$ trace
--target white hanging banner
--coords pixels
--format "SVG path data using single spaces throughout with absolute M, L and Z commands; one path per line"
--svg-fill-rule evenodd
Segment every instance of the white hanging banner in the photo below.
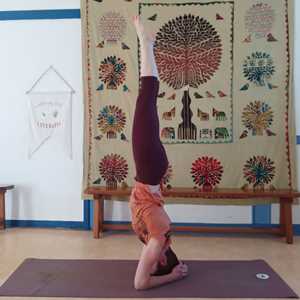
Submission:
M 37 93 L 33 92 L 33 93 L 28 94 L 29 98 L 29 128 L 30 132 L 29 137 L 29 158 L 51 139 L 54 142 L 60 144 L 67 154 L 72 160 L 72 92 L 43 92 Z

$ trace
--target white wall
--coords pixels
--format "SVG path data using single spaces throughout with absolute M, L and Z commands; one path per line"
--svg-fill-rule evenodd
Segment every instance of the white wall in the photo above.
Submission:
M 7 219 L 83 221 L 83 204 L 81 198 L 82 159 L 82 126 L 83 122 L 81 44 L 80 19 L 70 19 L 68 20 L 40 20 L 10 21 L 0 22 L 0 38 L 1 42 L 0 53 L 1 62 L 0 75 L 1 88 L 0 105 L 0 141 L 1 145 L 0 166 L 0 183 L 14 183 L 18 189 L 7 193 L 6 210 Z M 51 143 L 39 151 L 30 161 L 27 157 L 28 123 L 26 106 L 28 100 L 25 93 L 39 76 L 50 65 L 54 65 L 73 87 L 76 92 L 73 98 L 73 160 L 69 159 L 61 150 Z M 252 211 L 250 206 L 214 206 L 168 205 L 166 209 L 174 222 L 250 223 L 252 220 Z M 79 8 L 79 0 L 12 0 L 0 2 L 0 11 L 11 10 L 22 10 Z M 126 203 L 114 202 L 106 202 L 105 216 L 106 220 L 129 220 L 130 216 Z M 300 21 L 296 19 L 296 68 L 295 77 L 296 83 L 300 77 L 300 55 L 298 50 L 300 45 Z M 278 205 L 272 205 L 272 223 L 278 222 Z M 300 223 L 300 207 L 294 209 L 294 223 Z M 300 88 L 296 86 L 296 100 L 300 93 Z M 298 2 L 295 13 L 300 12 L 300 6 Z M 299 112 L 298 102 L 296 104 L 297 112 Z M 296 128 L 300 128 L 299 120 Z
M 1 86 L 0 109 L 0 124 L 1 150 L 0 163 L 1 167 L 0 176 L 0 183 L 12 183 L 18 186 L 16 190 L 7 194 L 6 209 L 7 219 L 81 221 L 83 217 L 83 203 L 80 198 L 81 192 L 82 164 L 82 134 L 83 112 L 82 93 L 81 26 L 80 19 L 62 20 L 5 21 L 0 23 L 1 48 L 0 52 L 1 62 L 0 78 Z M 76 92 L 73 98 L 73 161 L 54 144 L 49 143 L 43 147 L 29 160 L 27 156 L 28 142 L 28 124 L 27 103 L 28 99 L 25 93 L 50 65 L 54 66 L 74 88 Z M 67 8 L 79 8 L 79 1 L 32 1 L 32 5 L 26 3 L 31 1 L 24 1 L 1 1 L 1 10 Z

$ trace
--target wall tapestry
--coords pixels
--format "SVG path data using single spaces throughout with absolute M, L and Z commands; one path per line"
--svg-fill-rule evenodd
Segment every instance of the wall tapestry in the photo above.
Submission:
M 296 189 L 294 104 L 292 94 L 293 54 L 293 0 L 263 0 L 196 1 L 174 0 L 165 1 L 153 0 L 146 1 L 130 0 L 82 0 L 83 53 L 85 98 L 84 182 L 82 188 L 103 186 L 109 189 L 132 186 L 135 174 L 131 143 L 131 134 L 134 110 L 139 87 L 140 50 L 136 32 L 131 20 L 133 15 L 140 15 L 146 27 L 156 33 L 154 51 L 160 79 L 160 88 L 158 98 L 158 112 L 160 120 L 160 137 L 166 149 L 170 165 L 163 181 L 165 188 L 190 187 L 208 191 L 220 188 L 238 188 L 256 190 Z M 170 202 L 194 203 L 194 199 L 166 199 Z M 219 200 L 215 203 L 232 203 L 231 200 Z M 249 199 L 250 203 L 259 203 L 259 199 Z

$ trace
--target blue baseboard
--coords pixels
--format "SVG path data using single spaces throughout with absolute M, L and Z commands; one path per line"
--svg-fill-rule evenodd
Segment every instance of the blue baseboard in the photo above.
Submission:
M 7 228 L 16 227 L 22 227 L 43 228 L 59 228 L 78 229 L 86 229 L 84 226 L 84 222 L 76 221 L 49 221 L 21 220 L 6 220 L 6 226 Z
M 240 224 L 236 223 L 232 224 L 224 223 L 188 223 L 174 222 L 176 223 L 172 223 L 172 225 L 177 226 L 181 226 L 202 227 L 221 227 L 219 228 L 230 227 L 243 228 L 247 227 L 258 228 L 263 227 L 272 228 L 276 228 L 280 226 L 277 224 L 250 224 L 252 223 L 246 224 Z M 104 221 L 105 224 L 112 224 L 127 225 L 131 223 L 127 221 L 126 221 Z M 294 231 L 294 235 L 300 235 L 300 224 L 294 224 L 293 227 Z
M 89 200 L 84 200 L 83 203 L 83 221 L 57 221 L 41 220 L 37 221 L 33 220 L 7 220 L 6 219 L 5 224 L 7 228 L 16 227 L 23 227 L 44 228 L 56 228 L 77 229 L 89 230 L 92 228 L 90 224 L 90 211 L 91 201 Z
M 272 208 L 271 204 L 266 204 L 262 205 L 253 205 L 252 208 L 252 224 L 271 224 L 271 208 Z
M 21 227 L 44 228 L 57 228 L 74 229 L 91 230 L 91 226 L 87 226 L 84 222 L 60 221 L 43 221 L 21 220 L 7 220 L 6 223 L 7 228 L 16 227 Z M 215 223 L 217 224 L 209 223 L 173 223 L 173 225 L 178 226 L 209 227 L 233 227 L 240 228 L 249 227 L 249 226 L 254 228 L 265 227 L 275 228 L 280 225 L 274 224 L 250 224 L 252 223 L 246 224 L 225 224 Z M 131 223 L 127 221 L 105 221 L 104 224 L 117 224 L 128 225 Z M 294 230 L 294 235 L 300 236 L 300 224 L 296 224 L 292 226 Z
M 82 225 L 84 229 L 88 230 L 92 227 L 90 223 L 91 217 L 91 200 L 84 200 L 83 214 L 83 220 Z

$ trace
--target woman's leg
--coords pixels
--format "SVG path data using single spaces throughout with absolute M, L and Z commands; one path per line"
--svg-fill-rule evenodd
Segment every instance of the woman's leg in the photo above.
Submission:
M 139 16 L 134 16 L 133 20 L 139 40 L 140 44 L 141 56 L 141 64 L 140 75 L 141 77 L 148 76 L 153 76 L 157 78 L 158 78 L 158 72 L 157 68 L 153 51 L 153 46 L 155 38 L 155 34 L 151 32 L 147 32 L 142 23 Z
M 153 51 L 154 35 L 147 33 L 138 17 L 134 17 L 134 22 L 140 43 L 141 55 L 141 68 L 140 72 L 141 76 L 141 84 L 135 110 L 132 135 L 132 144 L 133 152 L 136 168 L 136 180 L 146 184 L 153 185 L 159 184 L 168 166 L 168 161 L 166 153 L 159 136 L 159 120 L 157 110 L 157 96 L 159 89 L 159 85 L 158 72 Z

